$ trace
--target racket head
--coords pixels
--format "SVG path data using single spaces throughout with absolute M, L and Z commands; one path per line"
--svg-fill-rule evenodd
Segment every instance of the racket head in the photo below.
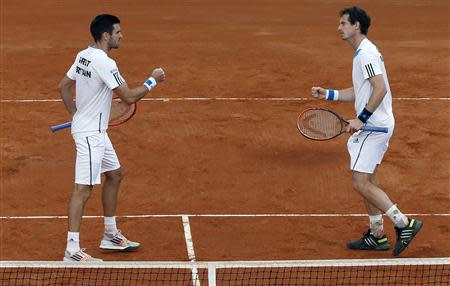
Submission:
M 312 140 L 320 141 L 329 140 L 334 138 L 340 135 L 345 132 L 345 127 L 346 121 L 340 116 L 331 110 L 324 108 L 310 108 L 303 111 L 299 116 L 297 120 L 297 127 L 300 133 L 305 137 Z
M 137 106 L 136 103 L 130 104 L 128 104 L 124 102 L 119 98 L 118 97 L 114 97 L 112 101 L 111 108 L 109 123 L 109 126 L 117 126 L 122 124 L 130 120 L 135 114 L 137 110 Z

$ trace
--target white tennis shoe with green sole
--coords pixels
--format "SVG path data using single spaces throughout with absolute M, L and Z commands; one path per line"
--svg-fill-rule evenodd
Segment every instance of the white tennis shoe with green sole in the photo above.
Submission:
M 104 235 L 99 247 L 102 249 L 106 250 L 121 251 L 132 251 L 136 250 L 140 247 L 140 243 L 131 241 L 126 238 L 121 232 L 119 229 L 116 233 L 112 234 L 108 233 L 104 233 Z

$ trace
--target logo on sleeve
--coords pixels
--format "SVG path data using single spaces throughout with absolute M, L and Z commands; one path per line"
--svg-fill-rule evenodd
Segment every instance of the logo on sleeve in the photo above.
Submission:
M 123 78 L 120 75 L 118 71 L 117 71 L 113 73 L 113 75 L 115 79 L 115 80 L 119 86 L 123 84 L 124 82 Z
M 374 68 L 373 67 L 371 63 L 368 64 L 364 66 L 369 77 L 370 78 L 375 76 Z

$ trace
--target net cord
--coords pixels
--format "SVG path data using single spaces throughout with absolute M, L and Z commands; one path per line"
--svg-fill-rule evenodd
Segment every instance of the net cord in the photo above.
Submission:
M 213 267 L 217 269 L 222 268 L 237 268 L 280 267 L 353 267 L 376 266 L 422 265 L 450 265 L 450 257 L 443 257 L 439 258 L 410 258 L 388 259 L 353 259 L 331 260 L 290 260 L 268 261 L 228 261 L 206 262 L 167 262 L 131 261 L 100 262 L 96 263 L 76 263 L 57 261 L 0 261 L 0 268 L 69 268 L 179 268 L 190 269 L 194 268 L 207 269 Z

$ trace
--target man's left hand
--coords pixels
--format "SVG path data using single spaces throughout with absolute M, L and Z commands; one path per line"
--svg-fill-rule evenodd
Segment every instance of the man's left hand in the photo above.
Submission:
M 355 119 L 349 120 L 349 124 L 346 127 L 346 132 L 353 134 L 354 133 L 361 129 L 361 128 L 364 124 L 360 119 L 356 118 Z

